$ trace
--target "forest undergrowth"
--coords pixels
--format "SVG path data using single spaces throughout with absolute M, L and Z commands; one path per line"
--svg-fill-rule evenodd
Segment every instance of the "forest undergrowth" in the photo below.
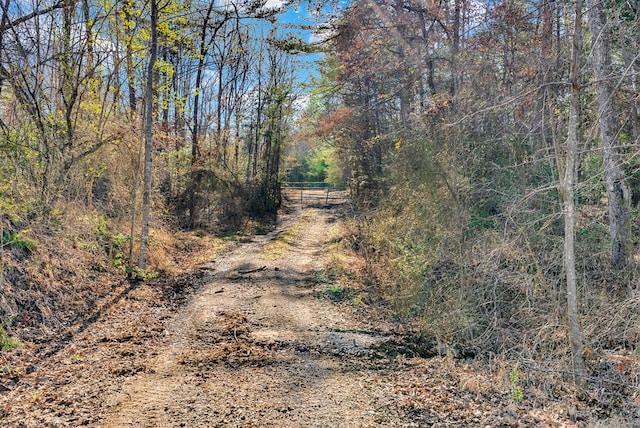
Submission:
M 272 216 L 255 216 L 234 205 L 233 199 L 240 197 L 223 188 L 210 191 L 217 196 L 215 204 L 208 204 L 208 209 L 199 211 L 197 227 L 184 228 L 185 216 L 169 190 L 154 192 L 153 209 L 147 269 L 138 269 L 137 259 L 140 249 L 140 239 L 131 226 L 132 216 L 139 218 L 139 204 L 130 204 L 131 190 L 123 176 L 135 167 L 128 171 L 126 166 L 108 168 L 83 187 L 88 193 L 83 198 L 78 195 L 79 188 L 73 179 L 68 184 L 76 194 L 74 198 L 57 198 L 51 201 L 43 200 L 36 189 L 21 182 L 11 183 L 0 189 L 0 235 L 2 239 L 0 259 L 0 344 L 3 352 L 15 348 L 44 348 L 69 336 L 98 316 L 116 299 L 139 282 L 160 278 L 169 282 L 190 271 L 238 239 L 269 227 Z M 3 373 L 17 374 L 27 369 L 3 365 Z M 106 165 L 117 159 L 104 155 L 100 161 Z M 158 171 L 156 183 L 163 183 L 163 175 Z M 227 216 L 234 217 L 235 222 L 224 222 Z
M 636 423 L 640 415 L 640 224 L 640 98 L 638 89 L 640 8 L 636 2 L 496 1 L 479 7 L 477 1 L 453 0 L 444 2 L 390 1 L 310 2 L 315 21 L 294 30 L 279 21 L 281 13 L 301 5 L 287 1 L 280 10 L 250 1 L 223 12 L 210 2 L 156 2 L 87 2 L 9 3 L 1 10 L 0 93 L 0 359 L 48 345 L 78 330 L 139 281 L 174 278 L 231 243 L 268 229 L 282 200 L 281 185 L 286 181 L 317 181 L 349 191 L 357 210 L 334 246 L 330 299 L 354 306 L 368 316 L 393 321 L 403 340 L 393 352 L 428 357 L 437 355 L 484 364 L 510 387 L 513 401 L 534 405 L 547 399 L 605 418 L 612 414 Z M 323 52 L 311 85 L 300 85 L 296 57 Z M 31 368 L 1 364 L 3 374 L 27 373 Z
M 380 315 L 392 319 L 401 327 L 406 340 L 415 345 L 403 348 L 408 354 L 448 356 L 457 360 L 482 362 L 497 376 L 491 382 L 509 382 L 513 401 L 531 404 L 559 400 L 575 413 L 576 409 L 589 410 L 595 418 L 588 425 L 601 418 L 624 425 L 623 421 L 636 421 L 640 414 L 640 361 L 637 346 L 640 335 L 639 292 L 635 272 L 616 272 L 608 268 L 606 240 L 601 234 L 606 230 L 605 215 L 599 207 L 585 206 L 581 209 L 579 262 L 581 305 L 581 323 L 584 333 L 584 353 L 587 372 L 578 378 L 572 367 L 566 324 L 566 294 L 562 277 L 562 236 L 554 232 L 558 227 L 553 219 L 541 229 L 509 232 L 492 227 L 476 227 L 472 232 L 457 227 L 455 217 L 449 216 L 450 221 L 441 221 L 448 215 L 445 205 L 424 206 L 426 197 L 393 198 L 391 194 L 386 206 L 353 218 L 342 246 L 361 260 L 353 290 L 366 305 Z
M 421 205 L 419 210 L 398 200 L 375 211 L 351 211 L 343 213 L 344 227 L 330 239 L 330 264 L 319 280 L 331 285 L 326 295 L 339 304 L 347 304 L 369 320 L 392 321 L 398 338 L 382 346 L 378 351 L 391 357 L 444 358 L 453 362 L 451 368 L 473 366 L 475 375 L 461 375 L 460 388 L 480 395 L 509 394 L 515 407 L 532 409 L 553 405 L 562 407 L 559 414 L 589 426 L 614 421 L 621 426 L 637 421 L 640 396 L 638 356 L 634 348 L 638 335 L 637 295 L 624 288 L 603 293 L 602 281 L 613 282 L 613 272 L 594 268 L 594 259 L 607 257 L 600 239 L 585 236 L 583 244 L 592 250 L 581 257 L 583 318 L 588 375 L 576 382 L 569 367 L 570 355 L 566 336 L 563 286 L 557 278 L 561 271 L 561 246 L 544 232 L 507 239 L 495 229 L 485 228 L 471 235 L 456 228 L 420 229 L 419 225 L 435 226 L 426 216 L 444 215 L 442 211 Z M 220 238 L 204 230 L 186 231 L 165 225 L 153 228 L 148 276 L 127 280 L 126 259 L 117 255 L 126 248 L 125 234 L 117 229 L 116 219 L 109 219 L 95 209 L 77 203 L 63 205 L 47 217 L 32 217 L 22 214 L 19 232 L 6 226 L 4 260 L 2 300 L 3 313 L 15 315 L 5 319 L 2 340 L 3 373 L 8 380 L 29 373 L 30 367 L 13 364 L 25 355 L 38 352 L 79 331 L 137 282 L 158 276 L 168 283 L 193 270 L 232 243 L 265 228 L 266 224 L 247 220 L 244 230 Z M 592 207 L 582 215 L 602 220 L 602 213 Z M 601 230 L 591 223 L 589 230 Z

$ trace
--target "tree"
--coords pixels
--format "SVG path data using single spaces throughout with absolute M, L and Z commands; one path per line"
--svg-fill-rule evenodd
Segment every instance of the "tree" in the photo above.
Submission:
M 271 31 L 269 38 L 258 42 L 258 57 L 255 86 L 251 94 L 251 115 L 246 134 L 248 157 L 246 168 L 246 180 L 256 188 L 255 207 L 259 212 L 274 214 L 281 203 L 281 178 L 282 155 L 290 129 L 291 108 L 293 100 L 293 67 L 287 55 L 280 47 L 275 31 Z
M 604 8 L 606 2 L 587 0 L 587 15 L 591 32 L 592 62 L 595 84 L 604 168 L 609 210 L 609 220 L 611 244 L 611 264 L 615 267 L 620 269 L 626 266 L 629 255 L 629 192 L 626 182 L 626 178 L 622 165 L 622 142 L 620 138 L 619 122 L 620 118 L 615 105 L 615 94 L 616 76 L 613 70 L 611 54 L 611 29 L 607 22 L 606 12 Z
M 197 52 L 198 63 L 196 69 L 195 92 L 193 100 L 193 123 L 191 140 L 192 148 L 191 161 L 192 165 L 197 165 L 200 154 L 199 142 L 200 134 L 200 112 L 202 93 L 202 80 L 209 51 L 214 44 L 218 32 L 224 25 L 228 18 L 225 12 L 219 20 L 211 22 L 215 12 L 214 7 L 216 2 L 211 0 L 207 8 L 201 24 L 199 46 Z M 192 212 L 191 217 L 195 217 Z M 192 206 L 192 209 L 196 207 Z
M 149 236 L 150 206 L 152 179 L 153 137 L 153 126 L 155 87 L 155 69 L 157 57 L 158 45 L 157 27 L 158 23 L 158 9 L 156 0 L 151 0 L 151 9 L 150 24 L 151 36 L 149 49 L 150 55 L 147 67 L 144 121 L 144 146 L 145 150 L 144 165 L 144 178 L 142 212 L 142 226 L 138 268 L 145 271 L 147 264 L 147 255 Z
M 196 69 L 195 92 L 193 99 L 193 121 L 191 137 L 191 180 L 189 192 L 189 227 L 194 227 L 197 215 L 197 195 L 200 185 L 200 174 L 198 169 L 202 167 L 199 163 L 200 154 L 201 120 L 201 113 L 202 83 L 203 75 L 208 54 L 210 49 L 213 45 L 218 32 L 223 26 L 226 20 L 226 13 L 221 19 L 211 23 L 214 12 L 215 1 L 211 0 L 205 12 L 200 30 L 200 39 L 197 54 L 198 61 Z
M 138 110 L 135 82 L 134 43 L 134 32 L 136 24 L 134 16 L 134 0 L 126 0 L 122 2 L 122 13 L 123 17 L 122 21 L 124 30 L 126 67 L 126 77 L 128 93 L 129 119 L 134 120 Z
M 26 126 L 19 126 L 21 137 L 31 156 L 37 156 L 38 162 L 26 163 L 25 173 L 39 186 L 42 200 L 55 200 L 65 191 L 69 197 L 77 194 L 76 182 L 68 179 L 79 171 L 74 167 L 120 136 L 110 126 L 115 101 L 111 96 L 111 85 L 107 84 L 101 89 L 98 81 L 110 82 L 112 77 L 104 72 L 109 54 L 105 49 L 95 49 L 94 26 L 100 26 L 107 19 L 99 10 L 90 8 L 85 1 L 57 2 L 48 8 L 38 9 L 39 2 L 15 4 L 8 2 L 2 4 L 2 48 L 0 52 L 0 83 L 7 83 L 16 102 L 15 112 Z
M 271 46 L 267 49 L 268 81 L 264 96 L 264 111 L 261 115 L 266 119 L 262 129 L 263 149 L 263 194 L 265 211 L 269 213 L 274 213 L 281 203 L 281 182 L 280 169 L 282 161 L 281 156 L 288 132 L 287 123 L 292 101 L 292 93 L 293 71 L 286 55 L 275 47 Z
M 582 335 L 579 320 L 577 282 L 575 255 L 575 201 L 574 190 L 576 186 L 576 168 L 578 157 L 578 136 L 581 119 L 580 111 L 581 95 L 580 70 L 581 66 L 582 32 L 582 0 L 575 0 L 575 16 L 569 82 L 571 88 L 570 97 L 568 131 L 565 148 L 556 147 L 557 164 L 560 180 L 559 188 L 563 205 L 564 229 L 564 264 L 566 280 L 567 300 L 567 311 L 569 339 L 572 350 L 574 371 L 579 376 L 583 376 L 584 368 L 582 344 Z M 560 157 L 564 151 L 564 160 Z

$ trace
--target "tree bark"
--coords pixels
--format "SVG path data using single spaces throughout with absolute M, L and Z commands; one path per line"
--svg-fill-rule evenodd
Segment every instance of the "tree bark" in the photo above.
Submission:
M 140 250 L 140 254 L 138 267 L 144 271 L 147 266 L 147 258 L 150 212 L 150 200 L 152 176 L 153 129 L 153 104 L 155 92 L 154 81 L 155 71 L 154 69 L 157 57 L 157 31 L 158 13 L 156 0 L 151 0 L 151 28 L 150 57 L 148 65 L 146 83 L 144 136 L 145 148 L 144 171 L 144 181 L 142 215 L 143 214 Z
M 130 0 L 128 0 L 123 2 L 122 10 L 124 17 L 124 30 L 126 41 L 125 53 L 126 69 L 126 75 L 129 103 L 129 109 L 130 119 L 134 122 L 137 112 L 137 101 L 135 85 L 135 70 L 133 46 L 133 36 L 132 23 L 134 18 L 133 15 L 132 4 Z
M 450 94 L 452 97 L 456 94 L 458 82 L 458 57 L 460 49 L 460 39 L 461 19 L 463 3 L 463 0 L 454 0 L 454 13 L 450 37 L 451 37 L 451 48 L 450 46 L 451 53 L 450 57 L 451 69 Z
M 564 164 L 564 171 L 560 171 L 560 191 L 563 202 L 564 232 L 564 249 L 563 256 L 566 275 L 567 299 L 567 319 L 569 340 L 572 350 L 574 371 L 578 377 L 583 375 L 584 371 L 582 340 L 582 333 L 579 321 L 577 281 L 575 262 L 575 212 L 574 191 L 576 178 L 575 167 L 578 154 L 578 136 L 580 120 L 580 99 L 581 89 L 578 76 L 580 67 L 582 38 L 581 30 L 582 20 L 582 0 L 576 0 L 575 22 L 569 80 L 571 85 L 569 119 Z M 562 165 L 562 160 L 558 159 L 558 166 Z M 556 148 L 557 156 L 561 151 Z
M 532 153 L 534 162 L 538 163 L 541 157 L 548 145 L 553 139 L 550 135 L 550 130 L 547 124 L 546 107 L 552 95 L 546 83 L 554 80 L 553 72 L 556 68 L 553 59 L 552 49 L 553 35 L 553 28 L 551 4 L 551 0 L 540 0 L 541 16 L 540 51 L 541 61 L 538 70 L 537 78 L 539 86 L 535 109 L 535 123 L 540 124 L 539 129 L 536 135 L 532 140 Z
M 614 95 L 615 89 L 613 68 L 611 64 L 611 33 L 606 21 L 606 16 L 603 2 L 592 0 L 587 0 L 588 20 L 591 32 L 592 63 L 595 79 L 596 96 L 598 107 L 603 159 L 609 208 L 610 237 L 612 246 L 611 255 L 611 265 L 617 268 L 624 268 L 627 262 L 628 255 L 629 227 L 629 193 L 626 183 L 625 174 L 621 166 L 621 153 L 622 143 L 619 137 L 618 121 L 620 117 L 614 104 Z

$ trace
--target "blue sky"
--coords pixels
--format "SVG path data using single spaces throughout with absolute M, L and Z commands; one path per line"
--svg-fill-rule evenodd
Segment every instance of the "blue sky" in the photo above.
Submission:
M 306 29 L 296 28 L 302 26 L 308 26 L 315 27 L 327 21 L 327 13 L 318 14 L 315 6 L 308 1 L 296 2 L 298 4 L 292 5 L 286 5 L 284 1 L 280 0 L 268 0 L 266 7 L 281 8 L 282 11 L 279 17 L 280 29 L 280 35 L 292 34 L 308 43 L 313 43 L 321 40 L 322 34 Z M 297 66 L 298 83 L 303 83 L 307 81 L 313 76 L 318 77 L 318 69 L 316 62 L 322 58 L 322 54 L 308 54 L 300 53 L 295 56 L 294 60 Z M 340 0 L 340 7 L 344 8 L 348 4 L 348 0 Z M 330 11 L 325 8 L 324 12 Z

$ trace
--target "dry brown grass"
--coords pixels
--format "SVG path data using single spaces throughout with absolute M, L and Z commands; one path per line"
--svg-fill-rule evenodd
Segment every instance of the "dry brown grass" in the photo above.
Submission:
M 516 366 L 521 373 L 523 399 L 547 405 L 558 400 L 575 410 L 563 412 L 569 416 L 592 414 L 600 417 L 618 414 L 623 420 L 638 411 L 640 384 L 640 343 L 639 280 L 631 279 L 638 268 L 632 265 L 628 272 L 616 273 L 607 266 L 606 225 L 602 210 L 589 206 L 579 215 L 577 252 L 580 277 L 581 322 L 583 329 L 587 374 L 581 386 L 575 386 L 566 328 L 566 298 L 563 279 L 562 242 L 557 216 L 527 218 L 531 213 L 525 213 L 510 223 L 521 228 L 479 229 L 464 233 L 456 229 L 456 222 L 442 218 L 443 212 L 425 202 L 415 203 L 408 197 L 374 213 L 368 213 L 347 232 L 352 249 L 363 261 L 365 275 L 359 279 L 369 285 L 371 301 L 390 309 L 387 316 L 443 348 L 453 350 L 456 357 L 472 354 L 493 366 L 493 376 L 474 374 L 460 376 L 460 387 L 478 395 L 491 391 L 509 394 L 512 388 L 510 375 Z
M 230 242 L 214 235 L 197 231 L 171 231 L 164 229 L 152 229 L 153 241 L 149 248 L 149 269 L 157 271 L 165 275 L 175 275 L 188 272 L 205 263 L 213 260 Z

